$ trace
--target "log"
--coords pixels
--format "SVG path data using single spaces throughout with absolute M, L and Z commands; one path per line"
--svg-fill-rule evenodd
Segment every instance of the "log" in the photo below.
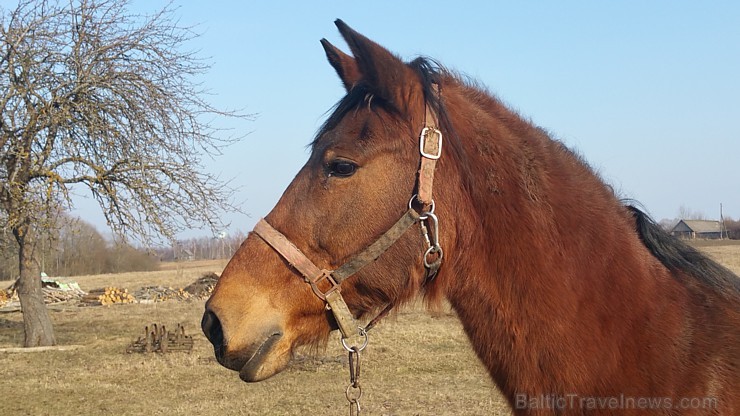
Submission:
M 36 352 L 59 351 L 71 351 L 83 348 L 85 347 L 82 345 L 59 345 L 55 346 L 29 347 L 18 347 L 0 348 L 0 353 L 31 353 Z

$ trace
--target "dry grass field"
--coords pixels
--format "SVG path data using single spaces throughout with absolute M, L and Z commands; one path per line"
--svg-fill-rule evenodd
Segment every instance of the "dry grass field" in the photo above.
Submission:
M 700 243 L 698 246 L 699 249 L 707 254 L 712 258 L 727 267 L 740 276 L 740 240 L 723 240 L 723 242 L 717 241 L 711 241 Z
M 301 353 L 286 371 L 261 383 L 249 384 L 241 382 L 236 374 L 219 366 L 214 360 L 212 350 L 199 329 L 204 300 L 90 307 L 70 306 L 51 310 L 59 344 L 80 346 L 77 350 L 15 353 L 0 351 L 0 415 L 260 415 L 345 414 L 349 409 L 343 393 L 348 381 L 346 356 L 335 337 L 324 350 L 314 354 Z M 362 358 L 363 413 L 372 415 L 509 415 L 508 408 L 472 352 L 455 316 L 450 313 L 430 314 L 419 307 L 410 307 L 385 321 L 370 334 L 370 344 Z M 142 286 L 156 285 L 184 287 L 206 272 L 221 272 L 223 261 L 170 265 L 157 272 L 79 277 L 75 279 L 86 290 L 108 286 L 126 288 L 131 292 Z M 151 322 L 173 326 L 181 322 L 195 341 L 193 353 L 143 354 L 126 354 L 125 349 Z M 0 314 L 0 348 L 20 346 L 22 339 L 22 315 L 18 312 Z M 700 248 L 736 272 L 740 274 L 740 246 L 710 246 Z

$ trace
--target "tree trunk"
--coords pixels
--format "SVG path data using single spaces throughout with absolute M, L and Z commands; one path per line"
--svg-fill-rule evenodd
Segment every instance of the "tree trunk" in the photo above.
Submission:
M 39 267 L 37 259 L 36 240 L 33 234 L 33 229 L 27 222 L 12 230 L 19 245 L 19 261 L 20 277 L 16 285 L 23 315 L 25 336 L 24 347 L 52 346 L 56 344 L 52 322 L 44 301 Z

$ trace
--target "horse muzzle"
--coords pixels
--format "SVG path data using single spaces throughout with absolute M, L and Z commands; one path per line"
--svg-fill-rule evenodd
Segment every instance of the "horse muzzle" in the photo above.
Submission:
M 206 309 L 201 322 L 202 330 L 208 340 L 212 343 L 217 361 L 224 367 L 238 372 L 241 379 L 246 382 L 254 382 L 263 380 L 282 370 L 288 362 L 290 357 L 290 349 L 278 348 L 280 341 L 284 339 L 284 333 L 278 325 L 274 325 L 256 333 L 251 339 L 254 340 L 245 342 L 243 338 L 238 340 L 234 337 L 227 337 L 220 321 L 214 312 Z

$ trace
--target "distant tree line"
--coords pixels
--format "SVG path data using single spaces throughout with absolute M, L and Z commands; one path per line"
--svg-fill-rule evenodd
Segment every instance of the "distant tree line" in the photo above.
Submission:
M 223 234 L 218 237 L 195 237 L 187 239 L 180 239 L 168 246 L 148 249 L 138 248 L 126 243 L 113 241 L 105 237 L 92 225 L 80 219 L 62 215 L 57 230 L 38 233 L 42 236 L 40 261 L 41 271 L 50 276 L 75 276 L 82 275 L 157 270 L 161 261 L 182 261 L 231 258 L 247 235 L 240 231 L 227 235 Z M 12 280 L 18 278 L 18 246 L 10 233 L 0 233 L 0 280 Z
M 727 236 L 729 239 L 740 240 L 740 220 L 734 220 L 730 218 L 724 218 L 724 226 L 727 233 Z
M 50 276 L 66 276 L 156 270 L 159 262 L 158 258 L 146 250 L 137 248 L 125 243 L 104 238 L 92 225 L 82 220 L 65 215 L 61 215 L 56 227 L 39 232 L 40 242 L 39 246 L 41 271 Z M 14 280 L 19 276 L 18 263 L 18 244 L 10 233 L 1 233 L 0 238 L 0 280 Z
M 161 261 L 177 261 L 198 260 L 230 258 L 235 252 L 246 238 L 246 234 L 240 231 L 229 235 L 223 234 L 216 237 L 197 237 L 177 240 L 170 247 L 155 249 L 156 253 Z
M 105 237 L 92 225 L 78 218 L 61 215 L 56 230 L 40 232 L 41 239 L 40 250 L 42 254 L 39 259 L 41 270 L 50 276 L 71 276 L 157 270 L 161 261 L 182 261 L 230 258 L 235 252 L 246 237 L 245 233 L 238 231 L 229 235 L 222 234 L 218 237 L 197 237 L 186 239 L 180 239 L 168 246 L 148 249 L 138 248 L 126 243 L 114 241 Z M 14 280 L 19 276 L 18 263 L 18 245 L 10 233 L 0 233 L 0 280 Z

